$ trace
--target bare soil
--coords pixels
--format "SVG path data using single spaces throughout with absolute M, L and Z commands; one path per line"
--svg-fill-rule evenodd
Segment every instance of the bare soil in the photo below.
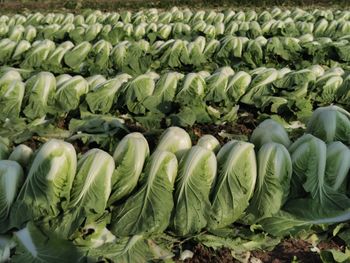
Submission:
M 301 240 L 295 240 L 286 240 L 279 244 L 275 249 L 270 252 L 259 251 L 255 251 L 252 253 L 253 257 L 260 259 L 263 262 L 268 262 L 279 263 L 290 262 L 294 260 L 297 260 L 301 262 L 308 262 L 312 263 L 321 262 L 319 255 L 315 252 L 311 252 L 312 245 L 305 241 Z
M 319 255 L 316 250 L 312 250 L 313 246 L 309 243 L 307 241 L 294 239 L 287 239 L 283 241 L 271 251 L 261 251 L 263 250 L 252 251 L 250 257 L 250 262 L 256 261 L 254 262 L 273 263 L 289 263 L 294 261 L 300 263 L 304 262 L 311 263 L 315 263 L 322 262 Z M 222 248 L 215 251 L 200 244 L 196 244 L 192 249 L 194 255 L 191 259 L 187 259 L 184 261 L 178 261 L 176 262 L 195 263 L 202 263 L 206 262 L 217 263 L 228 263 L 239 262 L 232 256 L 231 251 L 227 248 Z M 320 250 L 335 249 L 340 251 L 344 251 L 345 247 L 341 241 L 337 240 L 332 240 L 328 241 L 323 241 L 316 247 Z
M 274 6 L 287 7 L 285 8 L 301 7 L 307 9 L 324 8 L 331 9 L 346 8 L 350 6 L 350 1 L 346 0 L 335 0 L 331 1 L 327 0 L 266 0 L 262 1 L 256 0 L 177 0 L 154 0 L 150 1 L 136 0 L 101 0 L 97 1 L 93 0 L 63 0 L 65 1 L 51 0 L 42 1 L 34 0 L 0 0 L 0 13 L 10 13 L 27 12 L 32 10 L 41 12 L 66 11 L 77 13 L 84 9 L 98 9 L 103 11 L 134 10 L 142 8 L 156 8 L 163 9 L 170 8 L 174 6 L 183 7 L 207 9 L 214 9 L 223 10 L 227 8 L 243 9 L 248 8 L 270 8 Z

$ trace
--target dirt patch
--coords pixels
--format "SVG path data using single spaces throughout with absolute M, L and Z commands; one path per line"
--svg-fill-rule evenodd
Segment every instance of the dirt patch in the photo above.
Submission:
M 191 127 L 187 128 L 187 132 L 193 135 L 194 143 L 202 136 L 206 134 L 210 134 L 216 137 L 222 145 L 228 141 L 232 139 L 248 138 L 256 127 L 258 123 L 254 115 L 249 113 L 247 116 L 242 117 L 238 119 L 236 123 L 230 123 L 221 125 L 209 124 L 195 124 Z
M 261 1 L 255 0 L 170 0 L 155 0 L 151 1 L 135 0 L 101 0 L 97 1 L 93 0 L 66 0 L 62 1 L 54 0 L 41 1 L 27 0 L 18 1 L 2 0 L 0 3 L 0 13 L 15 13 L 32 11 L 47 12 L 51 12 L 56 11 L 63 12 L 67 11 L 80 14 L 82 9 L 98 9 L 104 11 L 137 10 L 141 8 L 151 8 L 168 9 L 175 6 L 182 7 L 186 7 L 199 9 L 207 9 L 224 10 L 227 8 L 231 8 L 243 10 L 248 8 L 261 9 L 269 8 L 275 6 L 286 7 L 284 8 L 302 7 L 306 9 L 324 8 L 333 9 L 345 8 L 350 6 L 350 2 L 346 0 L 335 0 L 331 1 L 325 0 L 268 0 Z
M 309 242 L 303 240 L 289 239 L 283 241 L 278 245 L 270 252 L 260 251 L 253 251 L 252 256 L 259 259 L 263 262 L 284 263 L 291 262 L 294 260 L 300 262 L 322 262 L 318 253 L 317 254 L 317 249 L 321 251 L 325 250 L 332 249 L 338 250 L 343 252 L 345 250 L 345 246 L 343 242 L 339 239 L 335 238 L 335 239 L 325 241 L 321 241 L 315 249 Z
M 71 143 L 75 149 L 77 153 L 79 153 L 83 154 L 90 150 L 90 149 L 94 148 L 93 146 L 85 144 L 82 142 L 78 140 L 77 141 L 71 142 Z M 96 149 L 97 147 L 98 149 L 98 146 L 94 145 Z
M 62 117 L 60 117 L 57 121 L 57 127 L 61 129 L 68 129 L 68 126 L 66 118 Z
M 32 139 L 28 140 L 22 143 L 32 149 L 34 153 L 40 146 L 39 147 L 39 142 L 35 141 L 32 137 Z
M 303 240 L 298 240 L 290 239 L 288 240 L 284 240 L 271 251 L 270 252 L 256 251 L 252 252 L 252 256 L 259 259 L 263 262 L 284 263 L 290 262 L 294 260 L 297 260 L 301 262 L 321 262 L 320 257 L 316 251 L 312 251 L 313 246 L 309 243 Z
M 334 237 L 333 239 L 326 241 L 322 241 L 318 244 L 318 248 L 321 250 L 325 250 L 332 249 L 338 250 L 344 252 L 345 252 L 346 245 L 344 241 L 338 237 Z
M 62 2 L 56 1 L 4 1 L 0 3 L 0 7 L 1 13 L 10 13 L 27 12 L 32 10 L 34 11 L 38 11 L 49 12 L 53 10 L 58 10 L 63 8 Z
M 261 251 L 263 250 L 252 251 L 250 257 L 250 262 L 254 259 L 261 262 L 278 263 L 302 262 L 317 263 L 322 262 L 317 250 L 317 249 L 321 250 L 335 249 L 341 251 L 345 251 L 345 245 L 338 239 L 326 241 L 321 241 L 317 246 L 317 248 L 313 248 L 312 244 L 304 240 L 292 239 L 285 239 L 271 251 Z M 216 250 L 206 247 L 200 244 L 195 244 L 193 247 L 185 248 L 190 250 L 194 253 L 192 258 L 183 261 L 177 260 L 177 263 L 183 262 L 188 263 L 200 263 L 204 262 L 219 263 L 228 263 L 239 262 L 232 255 L 230 249 L 226 248 L 223 248 Z
M 201 263 L 205 262 L 218 263 L 229 263 L 238 262 L 232 257 L 230 249 L 224 248 L 217 250 L 216 251 L 210 248 L 208 248 L 200 244 L 197 244 L 193 249 L 194 256 L 190 259 L 187 259 L 183 261 L 178 261 L 176 262 L 195 263 Z
M 193 134 L 195 138 L 193 142 L 196 143 L 197 140 L 204 135 L 208 134 L 212 135 L 218 139 L 221 144 L 222 145 L 228 141 L 230 140 L 230 139 L 229 135 L 236 136 L 248 136 L 252 133 L 252 129 L 243 124 L 237 123 L 237 124 L 230 125 L 232 124 L 222 125 L 200 124 L 196 124 L 192 127 L 188 129 L 187 130 L 188 133 Z M 221 132 L 225 132 L 228 136 L 229 137 L 223 137 Z
M 126 120 L 125 123 L 126 128 L 131 132 L 136 132 L 145 133 L 146 131 L 146 129 L 142 127 L 142 126 L 138 124 L 134 121 L 130 120 Z

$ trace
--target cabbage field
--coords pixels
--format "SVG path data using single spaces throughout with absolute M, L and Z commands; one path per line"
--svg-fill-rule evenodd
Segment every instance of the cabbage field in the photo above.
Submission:
M 125 263 L 162 262 L 350 262 L 350 10 L 285 8 L 204 10 L 174 7 L 166 10 L 152 8 L 135 11 L 124 10 L 105 12 L 95 10 L 44 12 L 0 13 L 0 262 L 56 263 L 65 262 L 93 263 L 102 262 Z M 303 244 L 303 252 L 291 250 L 286 256 L 279 250 L 287 244 Z

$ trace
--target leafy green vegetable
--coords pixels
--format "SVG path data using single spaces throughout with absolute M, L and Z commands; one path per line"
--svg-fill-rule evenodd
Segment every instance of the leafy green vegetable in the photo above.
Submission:
M 331 186 L 332 189 L 338 192 L 346 193 L 346 188 L 348 184 L 348 176 L 350 169 L 350 149 L 340 142 L 333 142 L 327 145 L 327 156 L 326 163 L 325 180 L 327 185 Z
M 263 145 L 260 149 L 257 156 L 258 166 L 258 171 L 257 184 L 251 201 L 247 210 L 248 216 L 248 220 L 254 222 L 262 218 L 270 216 L 278 212 L 287 200 L 289 194 L 291 175 L 292 177 L 292 162 L 288 151 L 282 144 L 271 142 Z
M 60 239 L 51 234 L 44 233 L 39 229 L 32 223 L 28 223 L 26 227 L 14 233 L 15 240 L 18 245 L 15 253 L 11 259 L 14 262 L 26 262 L 39 263 L 50 262 L 55 263 L 62 262 L 62 260 L 67 261 L 77 262 L 79 259 L 79 254 L 76 248 L 69 241 Z
M 56 139 L 52 139 L 43 145 L 37 153 L 32 163 L 26 179 L 13 206 L 10 217 L 10 221 L 13 226 L 19 227 L 24 223 L 30 220 L 40 220 L 44 217 L 56 217 L 66 209 L 70 198 L 70 192 L 75 175 L 77 162 L 74 147 L 70 144 Z
M 29 166 L 31 158 L 32 158 L 33 154 L 33 152 L 31 148 L 23 144 L 20 144 L 13 150 L 8 158 L 10 160 L 16 161 L 17 162 L 25 169 Z
M 2 106 L 2 110 L 0 114 L 0 120 L 11 119 L 15 119 L 19 117 L 22 104 L 22 102 L 24 95 L 25 88 L 24 84 L 20 81 L 19 80 L 15 80 L 11 82 L 0 86 L 0 103 Z
M 256 149 L 260 149 L 264 144 L 272 142 L 279 143 L 285 146 L 285 147 L 289 147 L 290 143 L 291 143 L 287 133 L 285 129 L 278 123 L 272 119 L 267 119 L 258 125 L 254 130 L 251 136 L 250 141 L 258 148 Z
M 120 74 L 113 79 L 101 83 L 101 84 L 97 85 L 87 94 L 86 99 L 90 109 L 94 113 L 100 112 L 104 114 L 108 113 L 111 109 L 118 96 L 122 84 L 132 77 L 127 74 Z
M 216 176 L 217 166 L 217 162 L 214 153 L 211 151 L 199 146 L 193 146 L 182 158 L 179 165 L 179 172 L 175 186 L 175 193 L 174 197 L 175 205 L 171 227 L 177 235 L 184 236 L 196 233 L 206 226 L 210 213 L 210 205 L 209 196 L 211 188 Z
M 65 81 L 59 84 L 58 82 L 57 86 L 57 90 L 55 96 L 55 100 L 59 111 L 70 112 L 68 111 L 72 110 L 76 109 L 79 105 L 82 96 L 88 93 L 89 87 L 88 89 L 88 84 L 86 80 L 80 76 L 74 76 L 76 77 L 72 77 Z
M 117 239 L 115 243 L 106 244 L 96 249 L 90 249 L 86 254 L 86 260 L 82 261 L 83 262 L 91 263 L 104 260 L 108 260 L 114 262 L 123 263 L 142 262 L 146 262 L 154 258 L 154 256 L 150 250 L 146 239 L 144 239 L 142 235 L 133 235 L 135 236 Z
M 331 263 L 335 262 L 340 263 L 349 263 L 350 261 L 350 252 L 347 248 L 344 254 L 343 252 L 342 252 L 335 249 L 328 249 L 330 250 L 325 250 L 321 251 L 321 254 L 320 254 L 322 262 L 327 263 Z
M 220 148 L 220 144 L 218 140 L 213 136 L 209 134 L 201 136 L 197 143 L 197 145 L 205 148 L 209 150 L 211 150 L 215 153 L 217 153 L 218 152 Z
M 191 138 L 190 137 L 186 131 L 178 127 L 169 127 L 164 131 L 159 140 L 156 150 L 160 150 L 167 151 L 171 152 L 175 154 L 178 160 L 180 160 L 185 153 L 191 148 L 192 144 Z
M 77 172 L 70 191 L 70 202 L 64 212 L 73 214 L 72 224 L 70 233 L 78 227 L 87 216 L 99 216 L 103 214 L 106 208 L 108 199 L 111 192 L 111 179 L 115 166 L 113 158 L 107 153 L 98 149 L 91 149 L 82 156 L 77 165 Z
M 348 145 L 350 144 L 350 113 L 343 109 L 337 106 L 332 105 L 327 107 L 321 107 L 315 110 L 310 120 L 307 125 L 307 132 L 312 134 L 317 137 L 327 142 L 337 141 L 338 140 Z
M 151 234 L 163 232 L 168 227 L 173 205 L 173 187 L 177 173 L 177 159 L 173 153 L 162 151 L 155 151 L 146 166 L 145 171 L 140 180 L 140 187 L 132 196 L 128 198 L 126 202 L 117 208 L 113 213 L 111 221 L 111 232 L 118 236 L 128 236 L 138 234 Z
M 54 94 L 56 89 L 56 80 L 53 74 L 46 72 L 42 72 L 29 79 L 26 83 L 26 95 L 25 93 L 26 101 L 26 106 L 23 111 L 26 116 L 31 119 L 41 118 L 46 115 L 49 111 L 48 107 L 53 105 L 54 98 Z
M 24 181 L 24 176 L 22 167 L 18 163 L 14 161 L 4 160 L 0 160 L 0 190 L 1 188 L 0 195 L 0 224 L 1 222 L 0 232 L 5 231 L 1 228 L 6 226 L 5 222 L 8 218 L 11 208 Z
M 113 174 L 112 179 L 112 191 L 108 203 L 111 204 L 129 195 L 133 191 L 136 186 L 144 166 L 144 161 L 148 158 L 149 154 L 149 147 L 147 141 L 142 134 L 134 132 L 136 133 L 131 133 L 124 137 L 119 143 L 117 147 L 114 152 L 113 158 L 114 158 L 116 168 Z
M 234 141 L 230 141 L 222 147 L 217 155 L 218 169 L 217 179 L 212 191 L 211 197 L 212 209 L 208 223 L 208 228 L 212 229 L 221 228 L 231 224 L 237 220 L 243 214 L 244 210 L 248 207 L 250 198 L 252 197 L 255 185 L 257 174 L 256 159 L 254 151 L 254 145 L 244 142 Z

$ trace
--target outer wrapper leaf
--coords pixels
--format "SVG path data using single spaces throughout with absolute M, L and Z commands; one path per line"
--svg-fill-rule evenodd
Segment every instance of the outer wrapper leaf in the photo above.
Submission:
M 307 125 L 307 132 L 312 134 L 317 137 L 325 141 L 325 142 L 340 141 L 350 146 L 350 113 L 343 109 L 339 107 L 335 106 L 329 106 L 327 107 L 321 107 L 315 110 L 309 121 Z
M 154 257 L 149 248 L 147 241 L 140 235 L 136 235 L 131 237 L 126 237 L 118 239 L 115 243 L 110 243 L 96 249 L 89 250 L 86 254 L 86 260 L 82 262 L 91 263 L 99 261 L 106 259 L 113 261 L 111 262 L 125 263 L 142 262 L 146 262 L 154 258 Z
M 156 151 L 151 157 L 146 167 L 145 172 L 140 182 L 141 187 L 135 194 L 128 198 L 126 202 L 115 210 L 113 213 L 111 221 L 111 232 L 118 236 L 127 236 L 146 233 L 148 234 L 161 233 L 168 227 L 171 214 L 173 207 L 173 186 L 177 172 L 177 161 L 175 155 L 171 153 L 163 151 Z
M 231 224 L 239 218 L 247 207 L 254 191 L 257 173 L 256 159 L 254 149 L 254 145 L 248 143 L 236 141 L 231 141 L 222 147 L 217 156 L 219 171 L 218 169 L 217 181 L 211 193 L 212 212 L 207 226 L 211 229 L 221 228 Z
M 53 139 L 42 146 L 34 159 L 25 182 L 20 192 L 11 212 L 11 223 L 15 226 L 19 227 L 25 222 L 29 220 L 40 220 L 46 217 L 56 217 L 67 207 L 67 203 L 70 199 L 70 192 L 76 172 L 76 154 L 72 145 L 62 141 Z
M 1 160 L 0 163 L 0 222 L 0 232 L 4 232 L 3 227 L 6 227 L 5 221 L 8 219 L 9 213 L 13 203 L 17 197 L 17 195 L 23 183 L 24 179 L 23 171 L 21 166 L 15 161 Z
M 283 145 L 276 143 L 267 143 L 261 147 L 258 153 L 258 174 L 257 183 L 252 200 L 251 200 L 250 205 L 247 211 L 247 219 L 254 222 L 262 218 L 270 216 L 278 212 L 286 201 L 290 190 L 290 182 L 292 174 L 292 162 L 288 151 Z
M 111 179 L 115 166 L 113 158 L 107 153 L 98 149 L 91 149 L 82 156 L 78 163 L 78 172 L 73 182 L 71 193 L 71 200 L 68 208 L 76 212 L 78 210 L 82 210 L 85 215 L 94 214 L 102 214 L 106 208 L 107 202 L 111 192 Z
M 8 118 L 11 119 L 15 119 L 19 118 L 20 113 L 25 89 L 24 85 L 21 81 L 17 80 L 15 80 L 8 84 L 9 85 L 4 85 L 0 86 L 0 102 L 2 109 L 0 115 L 0 120 L 4 120 Z
M 207 225 L 207 221 L 209 217 L 210 205 L 209 196 L 211 187 L 215 179 L 217 167 L 217 162 L 213 152 L 199 146 L 193 146 L 184 156 L 180 161 L 179 172 L 176 182 L 175 193 L 174 197 L 175 205 L 172 222 L 172 228 L 177 235 L 184 236 L 198 232 Z
M 287 133 L 285 129 L 278 123 L 272 119 L 267 119 L 258 125 L 254 130 L 250 139 L 250 140 L 259 150 L 264 144 L 272 142 L 279 143 L 285 146 L 285 147 L 289 147 L 290 143 L 291 143 Z
M 27 226 L 14 234 L 18 246 L 14 255 L 11 259 L 12 262 L 46 263 L 48 262 L 57 263 L 64 261 L 69 262 L 78 262 L 79 254 L 77 250 L 73 245 L 73 244 L 66 240 L 62 240 L 53 235 L 45 234 L 38 229 L 33 223 L 28 223 Z
M 86 99 L 90 109 L 94 113 L 100 112 L 103 114 L 108 114 L 111 109 L 118 96 L 121 86 L 131 77 L 127 74 L 122 74 L 112 79 L 108 80 L 93 88 L 91 92 L 87 94 Z
M 45 116 L 48 111 L 48 106 L 53 104 L 54 98 L 54 93 L 56 89 L 56 81 L 55 76 L 48 72 L 42 72 L 29 79 L 26 83 L 26 106 L 23 111 L 26 116 L 31 119 L 41 118 L 41 117 Z
M 175 154 L 179 161 L 183 155 L 191 148 L 192 144 L 191 138 L 187 132 L 181 128 L 177 127 L 169 127 L 169 128 L 165 130 L 161 136 L 156 149 L 158 150 L 162 150 L 171 152 Z
M 147 141 L 142 134 L 138 133 L 131 133 L 124 137 L 120 142 L 115 150 L 113 157 L 116 165 L 116 168 L 113 174 L 112 179 L 112 190 L 109 199 L 108 203 L 111 204 L 129 195 L 133 191 L 136 186 L 142 171 L 145 162 L 149 155 L 149 147 Z
M 55 96 L 55 100 L 57 105 L 58 111 L 68 112 L 75 109 L 79 106 L 80 102 L 82 96 L 88 93 L 89 89 L 88 84 L 86 80 L 80 76 L 76 76 L 62 82 L 60 86 L 58 81 L 57 80 L 57 85 L 58 87 Z

